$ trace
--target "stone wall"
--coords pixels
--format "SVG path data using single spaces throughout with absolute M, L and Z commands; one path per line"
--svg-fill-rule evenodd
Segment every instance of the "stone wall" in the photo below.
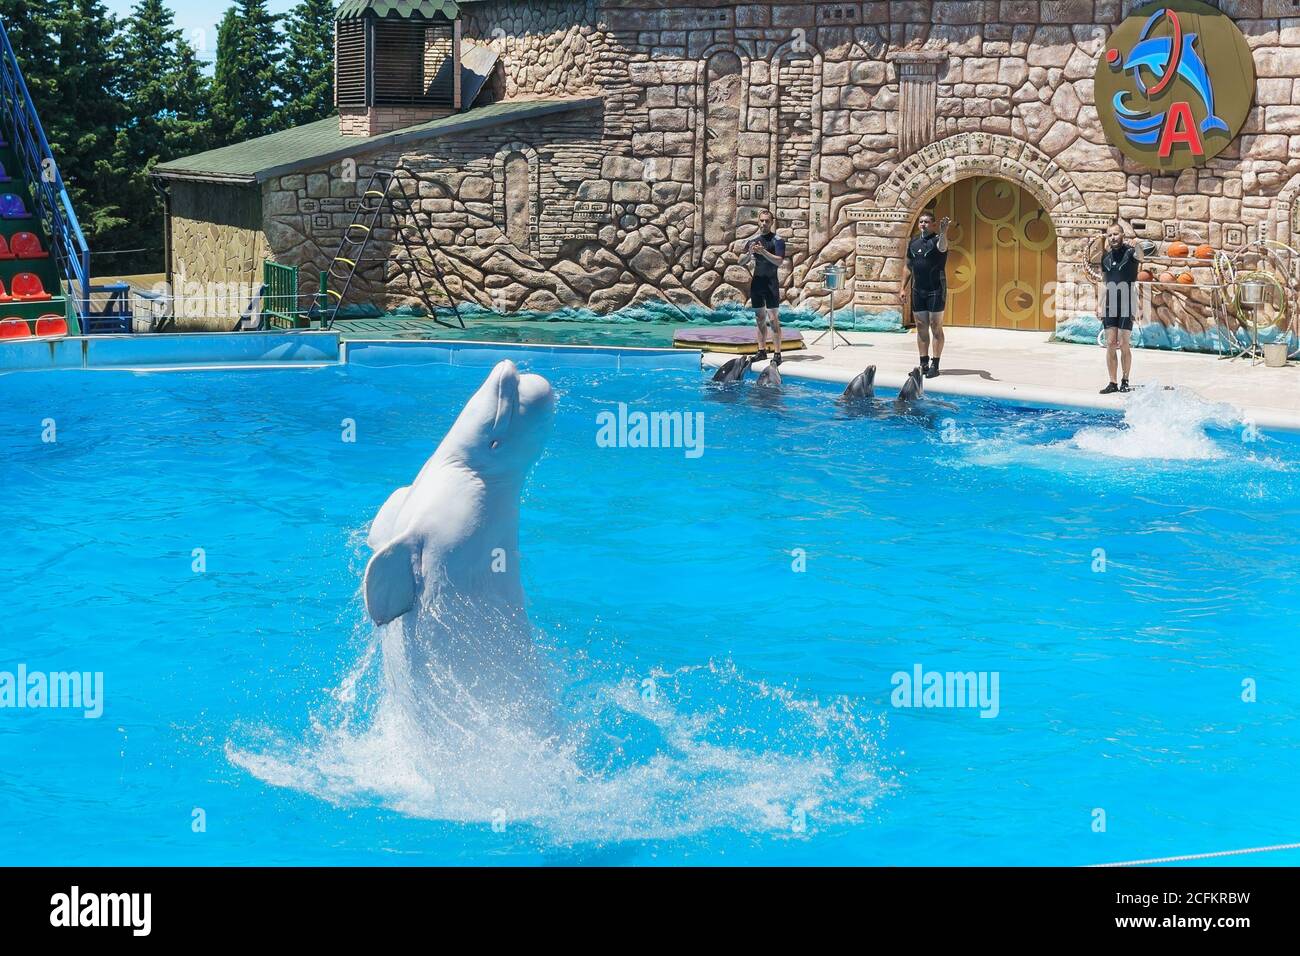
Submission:
M 1059 281 L 1086 282 L 1091 237 L 1118 214 L 1142 236 L 1236 247 L 1264 230 L 1287 240 L 1300 232 L 1294 209 L 1300 186 L 1300 20 L 1289 0 L 1223 0 L 1254 51 L 1259 82 L 1254 107 L 1239 138 L 1205 167 L 1163 177 L 1136 166 L 1107 144 L 1095 108 L 1092 79 L 1105 39 L 1131 7 L 1120 0 L 904 0 L 858 3 L 698 3 L 690 7 L 647 0 L 494 0 L 466 7 L 465 35 L 491 44 L 502 55 L 510 98 L 599 93 L 601 108 L 480 132 L 398 156 L 361 157 L 360 180 L 373 164 L 406 160 L 420 178 L 420 204 L 458 294 L 504 309 L 588 305 L 604 312 L 649 296 L 705 305 L 742 299 L 748 281 L 734 239 L 763 207 L 776 209 L 790 252 L 788 299 L 817 294 L 819 267 L 837 261 L 849 266 L 859 306 L 886 309 L 896 305 L 906 236 L 920 208 L 961 177 L 993 174 L 1018 182 L 1040 199 L 1057 231 Z M 264 196 L 267 237 L 277 258 L 319 268 L 332 255 L 357 187 L 335 166 L 268 182 Z M 395 261 L 357 287 L 356 294 L 402 301 L 406 270 Z
M 261 197 L 257 187 L 175 181 L 169 185 L 171 221 L 170 269 L 177 297 L 175 327 L 182 330 L 227 330 L 233 328 L 241 311 L 248 303 L 251 289 L 260 281 L 262 260 L 272 255 L 270 237 L 264 228 Z

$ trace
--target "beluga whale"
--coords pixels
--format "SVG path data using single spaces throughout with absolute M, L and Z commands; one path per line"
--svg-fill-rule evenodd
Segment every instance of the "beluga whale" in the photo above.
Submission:
M 454 734 L 472 735 L 488 722 L 507 721 L 546 736 L 553 729 L 552 689 L 536 648 L 520 577 L 519 530 L 520 496 L 526 476 L 543 451 L 553 416 L 554 398 L 550 384 L 538 374 L 521 374 L 513 363 L 505 360 L 494 367 L 410 485 L 393 491 L 372 522 L 367 541 L 374 552 L 365 570 L 363 590 L 367 613 L 379 628 L 386 692 L 406 718 L 436 732 L 441 744 Z

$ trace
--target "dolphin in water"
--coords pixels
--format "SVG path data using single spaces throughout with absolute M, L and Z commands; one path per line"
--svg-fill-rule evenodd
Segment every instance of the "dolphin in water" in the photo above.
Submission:
M 752 355 L 744 355 L 727 361 L 717 370 L 712 378 L 712 382 L 723 383 L 733 383 L 743 381 L 754 359 Z
M 914 367 L 901 388 L 895 403 L 897 407 L 901 408 L 924 399 L 923 375 L 919 367 Z
M 773 362 L 767 365 L 759 375 L 756 384 L 759 387 L 778 389 L 782 388 L 783 380 L 778 365 Z
M 543 450 L 553 416 L 554 398 L 550 383 L 536 374 L 520 374 L 513 362 L 503 361 L 490 372 L 411 484 L 393 492 L 372 522 L 367 542 L 374 552 L 365 570 L 363 591 L 367 613 L 381 630 L 384 680 L 389 694 L 410 720 L 435 731 L 442 742 L 458 734 L 470 737 L 489 720 L 513 723 L 545 737 L 553 733 L 553 689 L 542 667 L 524 604 L 518 545 L 520 496 L 526 475 Z
M 848 385 L 842 394 L 841 399 L 846 401 L 870 399 L 874 398 L 874 382 L 877 370 L 875 365 L 871 365 L 853 379 Z

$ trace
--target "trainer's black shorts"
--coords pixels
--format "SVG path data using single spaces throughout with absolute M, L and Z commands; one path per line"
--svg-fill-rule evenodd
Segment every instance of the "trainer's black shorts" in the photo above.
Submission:
M 754 276 L 751 285 L 751 306 L 756 309 L 778 309 L 780 305 L 780 295 L 776 276 Z
M 932 313 L 945 311 L 946 303 L 946 288 L 922 290 L 914 287 L 912 291 L 911 306 L 913 312 L 928 312 Z
M 1134 320 L 1132 316 L 1108 316 L 1103 318 L 1102 322 L 1103 328 L 1114 328 L 1131 332 L 1134 326 Z

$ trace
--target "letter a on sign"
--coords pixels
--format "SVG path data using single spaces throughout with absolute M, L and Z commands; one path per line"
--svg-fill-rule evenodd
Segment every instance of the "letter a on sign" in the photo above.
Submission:
M 1172 104 L 1162 125 L 1158 153 L 1161 158 L 1167 158 L 1171 156 L 1174 145 L 1181 143 L 1189 146 L 1193 155 L 1200 156 L 1204 155 L 1204 148 L 1193 117 L 1190 104 L 1184 101 Z

